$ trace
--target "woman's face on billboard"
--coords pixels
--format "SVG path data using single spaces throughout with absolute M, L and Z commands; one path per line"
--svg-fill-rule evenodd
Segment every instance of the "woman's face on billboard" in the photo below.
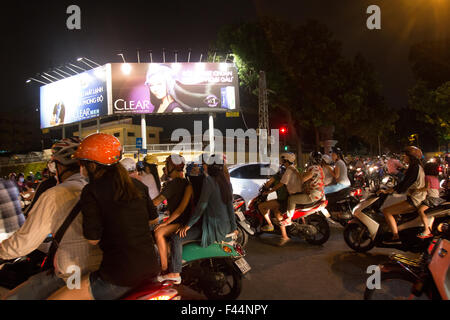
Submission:
M 156 75 L 149 79 L 148 87 L 149 86 L 150 91 L 159 99 L 163 99 L 167 94 L 167 88 L 165 79 L 160 76 Z

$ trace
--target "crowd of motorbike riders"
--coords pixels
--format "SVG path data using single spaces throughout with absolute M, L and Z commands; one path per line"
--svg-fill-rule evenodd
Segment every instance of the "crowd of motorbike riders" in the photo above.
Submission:
M 0 260 L 10 260 L 25 256 L 40 246 L 50 234 L 54 234 L 75 207 L 79 206 L 81 214 L 72 221 L 59 245 L 51 268 L 32 276 L 26 281 L 6 294 L 5 299 L 117 299 L 146 279 L 153 278 L 160 282 L 168 280 L 181 284 L 182 240 L 200 240 L 202 248 L 238 233 L 234 213 L 232 188 L 224 157 L 219 155 L 201 158 L 201 162 L 186 165 L 182 156 L 172 155 L 165 160 L 162 177 L 158 177 L 158 159 L 148 154 L 141 163 L 122 156 L 122 147 L 116 137 L 98 132 L 82 140 L 76 137 L 63 139 L 52 145 L 52 157 L 46 170 L 26 184 L 23 175 L 9 177 L 1 180 L 0 200 L 7 210 L 2 210 L 5 230 L 0 230 Z M 294 153 L 283 153 L 280 158 L 280 169 L 264 186 L 264 195 L 276 192 L 277 199 L 260 203 L 258 207 L 266 222 L 262 231 L 273 231 L 275 222 L 281 231 L 280 247 L 291 241 L 285 229 L 290 225 L 297 205 L 313 204 L 352 185 L 369 189 L 380 182 L 386 172 L 398 179 L 395 188 L 385 189 L 383 193 L 404 193 L 408 195 L 406 200 L 383 209 L 383 213 L 392 233 L 392 238 L 385 241 L 392 243 L 400 242 L 394 216 L 415 209 L 423 219 L 425 228 L 417 237 L 426 238 L 432 236 L 424 211 L 443 202 L 439 195 L 440 180 L 443 176 L 448 182 L 448 157 L 443 161 L 437 158 L 425 163 L 421 150 L 409 145 L 400 156 L 393 155 L 374 158 L 345 158 L 340 148 L 333 147 L 330 155 L 312 151 L 305 170 L 298 170 Z M 68 290 L 66 282 L 73 264 L 82 270 L 81 290 Z M 23 214 L 20 201 L 28 191 L 31 195 Z M 167 213 L 166 219 L 162 222 L 158 214 L 161 210 Z M 35 180 L 43 179 L 37 186 Z M 270 218 L 272 212 L 276 219 Z

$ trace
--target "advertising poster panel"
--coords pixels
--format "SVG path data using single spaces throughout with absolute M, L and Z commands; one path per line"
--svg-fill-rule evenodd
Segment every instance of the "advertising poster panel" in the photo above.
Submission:
M 61 125 L 108 115 L 108 97 L 107 93 L 108 73 L 108 64 L 82 73 L 74 76 L 51 83 L 40 88 L 40 112 L 41 128 L 47 128 Z
M 169 114 L 178 112 L 189 113 L 239 110 L 238 80 L 237 70 L 233 63 L 112 63 L 111 67 L 112 83 L 112 114 Z

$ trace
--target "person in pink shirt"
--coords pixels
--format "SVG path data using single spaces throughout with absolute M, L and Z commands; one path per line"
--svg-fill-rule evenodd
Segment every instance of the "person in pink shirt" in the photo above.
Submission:
M 399 173 L 399 169 L 400 169 L 404 168 L 403 164 L 398 159 L 394 158 L 389 158 L 387 162 L 388 173 L 391 174 L 396 175 Z
M 430 208 L 434 208 L 445 201 L 439 197 L 439 181 L 438 177 L 439 173 L 439 165 L 435 162 L 429 162 L 424 166 L 426 187 L 424 188 L 427 192 L 427 197 L 421 204 L 418 209 L 418 212 L 423 222 L 424 226 L 424 231 L 417 236 L 420 238 L 428 238 L 433 236 L 428 221 L 425 211 Z

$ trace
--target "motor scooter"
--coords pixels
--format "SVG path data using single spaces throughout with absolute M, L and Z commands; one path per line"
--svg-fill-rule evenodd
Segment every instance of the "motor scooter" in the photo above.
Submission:
M 326 208 L 329 201 L 322 199 L 312 204 L 306 205 L 297 205 L 293 217 L 291 217 L 291 224 L 286 226 L 286 231 L 288 235 L 305 239 L 308 243 L 316 245 L 322 245 L 330 238 L 330 228 L 327 219 L 331 217 L 327 209 Z M 264 194 L 265 190 L 264 187 L 261 187 L 257 196 L 250 201 L 248 209 L 245 211 L 244 216 L 256 234 L 260 234 L 264 232 L 261 228 L 265 221 L 263 216 L 258 209 L 258 205 L 263 202 L 267 201 L 267 195 Z M 273 232 L 279 232 L 278 220 L 272 219 L 273 223 L 276 228 Z M 286 213 L 283 215 L 284 219 L 288 218 Z

